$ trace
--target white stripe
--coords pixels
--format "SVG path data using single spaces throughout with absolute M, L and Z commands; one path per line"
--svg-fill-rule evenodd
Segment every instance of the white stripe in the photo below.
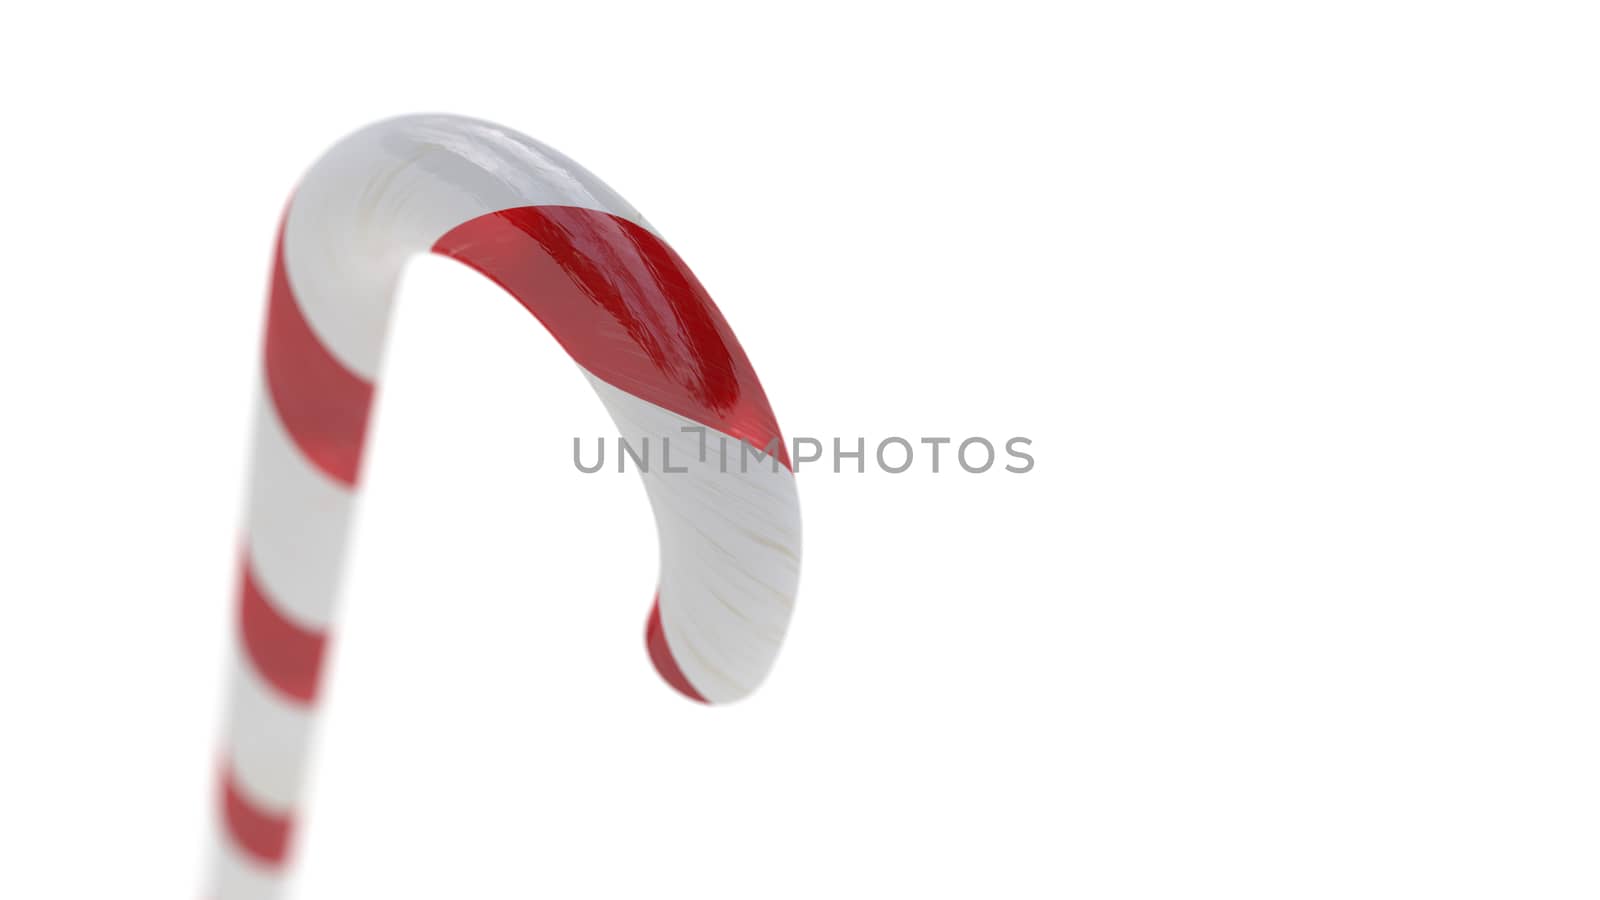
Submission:
M 746 696 L 761 683 L 774 662 L 790 618 L 798 585 L 801 527 L 794 477 L 787 468 L 751 457 L 741 473 L 742 443 L 718 429 L 705 428 L 706 458 L 700 461 L 700 436 L 698 423 L 611 385 L 585 371 L 625 438 L 636 448 L 648 437 L 651 466 L 642 476 L 653 507 L 661 544 L 660 606 L 664 633 L 674 658 L 692 685 L 711 702 L 729 702 Z M 671 466 L 687 472 L 664 472 L 662 462 L 663 446 L 669 446 Z M 728 450 L 725 471 L 721 451 L 723 441 Z
M 275 815 L 285 815 L 295 808 L 305 773 L 312 727 L 314 723 L 313 708 L 293 701 L 268 683 L 256 670 L 241 646 L 237 653 L 229 711 L 228 744 L 229 763 L 237 786 L 253 806 Z
M 604 211 L 650 228 L 637 211 L 595 176 L 559 152 L 514 131 L 482 121 L 457 116 L 429 115 L 386 120 L 356 132 L 336 145 L 314 165 L 296 191 L 285 223 L 284 254 L 288 277 L 310 327 L 337 359 L 368 380 L 376 380 L 394 291 L 403 264 L 410 255 L 428 250 L 444 233 L 469 220 L 498 210 L 533 205 L 564 205 Z
M 218 832 L 222 835 L 219 846 L 214 850 L 211 892 L 206 895 L 210 900 L 276 900 L 283 895 L 285 880 L 283 872 L 265 867 L 234 846 L 226 834 L 226 828 L 221 828 Z
M 334 609 L 354 500 L 351 491 L 313 465 L 293 442 L 264 387 L 258 405 L 255 446 L 246 530 L 249 554 L 256 578 L 275 609 L 307 629 L 326 630 Z

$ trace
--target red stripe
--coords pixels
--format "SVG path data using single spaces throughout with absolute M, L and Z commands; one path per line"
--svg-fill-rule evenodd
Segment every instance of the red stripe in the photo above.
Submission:
M 763 449 L 776 440 L 781 463 L 792 468 L 778 425 L 750 362 L 706 291 L 675 252 L 651 232 L 629 221 L 599 211 L 561 206 L 537 206 L 503 210 L 465 222 L 437 240 L 433 251 L 460 260 L 500 284 L 537 317 L 579 364 L 612 386 Z
M 265 352 L 266 378 L 270 394 L 291 438 L 310 461 L 331 477 L 351 487 L 356 482 L 374 386 L 338 361 L 317 337 L 304 316 L 287 275 L 280 236 L 270 293 Z
M 653 604 L 647 624 L 646 642 L 650 657 L 658 672 L 666 682 L 681 693 L 698 702 L 707 703 L 706 698 L 698 692 L 688 680 L 675 660 L 665 637 L 661 621 L 658 596 Z
M 246 653 L 265 680 L 293 700 L 308 704 L 314 701 L 327 637 L 325 633 L 305 628 L 283 616 L 262 591 L 247 560 L 242 578 L 240 609 L 241 638 Z
M 282 864 L 286 856 L 293 821 L 290 816 L 273 814 L 254 806 L 239 788 L 230 767 L 223 772 L 223 812 L 227 832 L 235 845 L 259 862 L 274 867 Z

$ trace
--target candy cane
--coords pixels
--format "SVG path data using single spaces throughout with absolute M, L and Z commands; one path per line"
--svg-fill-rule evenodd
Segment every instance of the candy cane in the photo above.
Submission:
M 647 650 L 661 676 L 679 692 L 706 703 L 732 702 L 753 690 L 771 667 L 785 632 L 798 579 L 800 523 L 791 465 L 776 421 L 748 359 L 722 316 L 688 268 L 636 211 L 592 174 L 542 143 L 491 123 L 450 116 L 412 116 L 373 125 L 341 141 L 309 171 L 285 214 L 272 278 L 240 591 L 237 657 L 221 776 L 221 843 L 212 896 L 225 900 L 280 897 L 328 634 L 393 294 L 403 264 L 412 254 L 429 250 L 459 260 L 502 286 L 547 327 L 587 376 L 631 447 L 673 441 L 670 472 L 657 460 L 643 475 L 659 531 L 661 566 L 657 597 L 646 626 Z M 739 443 L 777 455 L 766 463 Z

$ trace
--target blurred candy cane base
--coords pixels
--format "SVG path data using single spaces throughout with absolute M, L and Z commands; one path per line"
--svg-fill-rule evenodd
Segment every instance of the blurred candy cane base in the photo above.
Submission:
M 209 896 L 222 900 L 281 898 L 324 657 L 391 305 L 403 263 L 413 254 L 430 250 L 458 260 L 498 283 L 543 323 L 583 370 L 628 442 L 718 438 L 776 450 L 778 464 L 731 469 L 689 453 L 674 454 L 674 472 L 657 467 L 643 474 L 659 532 L 661 565 L 657 597 L 646 624 L 646 649 L 662 677 L 680 693 L 705 703 L 731 702 L 753 691 L 770 669 L 786 631 L 798 580 L 801 527 L 792 469 L 777 423 L 749 360 L 720 313 L 687 266 L 636 211 L 596 177 L 552 148 L 498 125 L 455 116 L 427 115 L 386 120 L 348 136 L 314 165 L 296 191 L 284 217 L 272 278 L 238 603 L 238 641 L 220 775 L 220 843 Z

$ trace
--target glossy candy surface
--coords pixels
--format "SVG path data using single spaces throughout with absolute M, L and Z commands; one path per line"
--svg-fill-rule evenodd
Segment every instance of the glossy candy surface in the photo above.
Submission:
M 713 703 L 735 700 L 754 690 L 773 664 L 791 613 L 799 570 L 800 522 L 792 472 L 777 423 L 751 365 L 727 323 L 688 267 L 635 210 L 585 169 L 541 143 L 491 123 L 451 116 L 412 116 L 377 123 L 338 143 L 306 174 L 285 215 L 273 272 L 239 600 L 239 644 L 220 791 L 222 827 L 212 895 L 223 900 L 281 897 L 312 722 L 391 305 L 402 266 L 412 254 L 431 251 L 456 259 L 491 278 L 538 318 L 586 374 L 628 442 L 683 441 L 692 432 L 777 450 L 779 464 L 729 468 L 684 452 L 682 470 L 643 472 L 661 543 L 661 578 L 645 631 L 649 654 L 665 681 L 692 699 Z

